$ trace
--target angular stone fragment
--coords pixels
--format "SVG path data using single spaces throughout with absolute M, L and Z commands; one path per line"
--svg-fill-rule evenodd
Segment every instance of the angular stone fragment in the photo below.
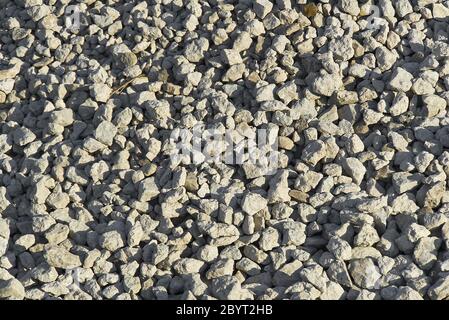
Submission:
M 425 185 L 416 193 L 417 202 L 421 207 L 435 208 L 439 206 L 443 196 L 446 190 L 446 181 L 442 182 L 439 182 L 432 185 Z
M 348 36 L 344 36 L 340 38 L 332 39 L 329 43 L 329 51 L 332 52 L 333 56 L 336 61 L 346 61 L 352 58 L 354 54 L 354 50 L 352 44 L 352 38 Z M 335 89 L 339 89 L 339 87 L 335 87 Z M 323 79 L 322 81 L 327 81 Z M 335 76 L 334 79 L 336 79 Z
M 56 245 L 67 239 L 70 230 L 68 226 L 61 224 L 57 224 L 53 226 L 46 232 L 45 231 L 45 236 L 47 240 L 50 244 L 54 244 Z
M 430 270 L 433 266 L 437 260 L 437 256 L 438 250 L 442 243 L 441 239 L 434 237 L 424 237 L 419 240 L 416 245 L 413 252 L 413 257 L 415 261 L 420 268 L 424 270 Z
M 138 197 L 139 201 L 146 202 L 146 201 L 150 201 L 158 196 L 160 193 L 159 189 L 156 183 L 156 181 L 154 177 L 150 177 L 143 180 L 139 183 L 138 192 L 139 192 Z
M 221 57 L 225 63 L 226 63 L 231 66 L 233 65 L 242 63 L 242 59 L 240 55 L 240 53 L 235 50 L 231 49 L 223 49 L 225 50 L 221 51 Z
M 342 285 L 346 287 L 351 287 L 352 285 L 352 281 L 348 272 L 346 265 L 343 261 L 339 260 L 334 260 L 336 261 L 332 262 L 327 270 L 327 274 L 330 279 L 337 282 Z
M 270 181 L 270 186 L 268 192 L 268 203 L 274 203 L 290 201 L 290 197 L 289 193 L 290 189 L 288 185 L 288 171 L 284 170 L 280 170 Z
M 390 111 L 391 115 L 396 116 L 402 114 L 408 110 L 409 106 L 409 99 L 405 93 L 401 92 L 399 92 L 395 97 L 390 108 Z
M 343 85 L 341 77 L 337 74 L 331 74 L 325 73 L 315 77 L 311 84 L 312 91 L 323 96 L 330 97 L 334 92 L 339 90 Z
M 293 82 L 288 82 L 281 86 L 277 91 L 277 95 L 285 104 L 289 104 L 290 102 L 298 99 L 298 95 L 297 88 L 296 84 Z
M 352 255 L 352 251 L 351 247 L 346 241 L 341 239 L 337 237 L 332 237 L 329 241 L 326 247 L 337 259 L 342 260 L 347 260 L 351 259 Z
M 376 289 L 380 289 L 380 281 L 381 275 L 379 272 L 379 268 L 376 266 L 371 258 L 363 258 L 361 259 L 354 260 L 350 262 L 348 269 L 355 284 L 361 287 L 369 290 Z
M 131 67 L 132 66 L 136 65 L 136 64 L 138 60 L 136 55 L 124 44 L 121 44 L 114 46 L 112 50 L 112 56 L 116 64 L 117 64 L 123 68 Z
M 247 213 L 249 215 L 253 215 L 260 211 L 261 210 L 267 207 L 267 200 L 258 194 L 256 193 L 247 193 L 242 200 L 242 207 L 243 211 Z
M 434 18 L 439 19 L 444 19 L 448 17 L 449 15 L 449 8 L 443 4 L 441 3 L 433 3 L 432 10 L 432 14 Z
M 90 93 L 93 99 L 98 102 L 102 103 L 106 103 L 109 99 L 112 92 L 112 90 L 108 85 L 104 84 L 93 84 L 90 90 Z
M 298 260 L 295 260 L 291 262 L 284 265 L 278 270 L 274 273 L 273 280 L 273 284 L 277 286 L 288 286 L 293 284 L 299 281 L 300 279 L 300 273 L 302 265 L 302 262 Z
M 430 236 L 430 231 L 425 228 L 425 227 L 420 225 L 416 223 L 413 223 L 407 228 L 406 233 L 407 237 L 412 243 L 417 242 L 419 239 Z
M 225 259 L 221 259 L 212 264 L 208 271 L 207 270 L 206 277 L 208 279 L 213 279 L 218 278 L 224 276 L 232 276 L 232 275 L 234 271 L 234 261 L 231 259 L 227 258 Z
M 0 237 L 0 255 L 4 255 L 7 251 L 8 247 L 8 239 L 4 238 L 5 237 Z
M 298 246 L 303 244 L 306 240 L 306 225 L 302 223 L 298 222 L 291 221 L 287 221 L 281 226 L 283 226 L 282 235 L 282 244 L 285 245 L 293 245 Z
M 412 83 L 413 75 L 404 69 L 400 67 L 397 67 L 393 72 L 391 76 L 391 78 L 388 84 L 391 89 L 395 91 L 404 92 L 405 92 L 409 91 L 412 85 Z
M 201 230 L 205 233 L 211 238 L 210 243 L 211 245 L 219 247 L 228 245 L 235 242 L 239 238 L 240 234 L 238 228 L 233 225 L 229 225 L 224 223 L 209 223 L 201 226 Z
M 7 190 L 4 186 L 0 187 L 0 211 L 4 211 L 10 204 L 10 202 L 6 196 Z
M 52 282 L 56 280 L 58 276 L 58 273 L 56 269 L 45 262 L 43 262 L 34 268 L 31 272 L 31 274 L 32 278 L 44 283 L 48 283 Z
M 418 186 L 422 179 L 422 175 L 418 174 L 413 174 L 405 172 L 396 172 L 398 173 L 393 173 L 392 178 L 393 187 L 394 187 L 396 192 L 400 193 L 400 194 L 411 190 Z
M 13 137 L 14 143 L 20 146 L 24 146 L 32 142 L 36 139 L 36 135 L 29 129 L 25 127 L 20 127 L 22 128 L 17 128 L 13 133 Z
M 269 227 L 263 231 L 260 237 L 259 242 L 259 248 L 265 251 L 270 251 L 274 248 L 279 246 L 280 244 L 280 236 L 279 232 L 275 228 Z
M 104 144 L 108 146 L 110 146 L 113 144 L 114 138 L 117 132 L 117 129 L 111 122 L 107 121 L 102 121 L 95 130 L 94 135 L 95 139 Z
M 322 292 L 325 291 L 326 285 L 329 280 L 326 274 L 321 266 L 317 264 L 312 264 L 309 266 L 305 266 L 300 272 L 300 276 L 302 280 L 310 283 L 313 285 Z
M 246 68 L 244 64 L 242 63 L 237 63 L 239 64 L 235 64 L 230 67 L 223 76 L 222 81 L 227 82 L 233 82 L 238 80 L 242 78 L 244 73 L 246 70 Z
M 411 212 L 415 212 L 420 208 L 416 205 L 414 197 L 412 193 L 403 193 L 403 194 L 397 197 L 392 201 L 391 206 L 391 207 L 395 213 Z
M 423 110 L 424 116 L 429 117 L 434 117 L 438 115 L 441 111 L 445 109 L 447 104 L 446 100 L 436 95 L 430 94 L 432 95 L 427 95 L 422 97 L 423 105 Z
M 251 35 L 248 32 L 244 31 L 243 30 L 235 39 L 233 45 L 233 49 L 237 51 L 237 52 L 241 52 L 246 50 L 249 49 L 252 43 Z
M 413 8 L 409 0 L 398 0 L 393 2 L 396 10 L 396 14 L 401 18 L 405 17 L 408 14 L 412 12 L 413 12 Z
M 449 276 L 447 275 L 437 280 L 435 284 L 431 286 L 428 290 L 428 295 L 430 299 L 435 300 L 440 300 L 447 299 L 449 296 Z
M 14 278 L 12 278 L 8 280 L 0 280 L 0 299 L 5 299 L 20 300 L 24 299 L 25 295 L 25 289 L 21 282 Z
M 305 162 L 313 166 L 317 164 L 319 161 L 325 157 L 327 153 L 326 146 L 324 142 L 320 140 L 317 140 L 310 143 L 303 149 L 301 157 Z
M 209 46 L 209 43 L 207 39 L 203 37 L 201 37 L 201 38 L 193 40 L 189 43 L 186 45 L 184 53 L 186 58 L 191 62 L 195 63 L 198 62 L 204 58 L 204 53 L 208 50 Z
M 364 224 L 354 239 L 354 245 L 357 246 L 363 246 L 370 247 L 372 246 L 380 240 L 379 236 L 376 229 L 370 225 L 368 224 Z
M 198 250 L 196 254 L 199 259 L 204 261 L 206 262 L 210 262 L 214 260 L 214 259 L 218 257 L 218 248 L 214 246 L 209 245 L 205 245 Z
M 101 234 L 98 240 L 99 244 L 102 248 L 106 249 L 109 251 L 113 252 L 125 246 L 125 239 L 124 235 L 120 232 L 115 230 L 111 230 Z
M 260 87 L 255 90 L 255 97 L 257 102 L 270 101 L 274 100 L 274 90 L 276 86 L 273 84 L 269 84 Z
M 421 297 L 420 293 L 413 289 L 409 287 L 400 287 L 395 298 L 395 300 L 425 300 Z
M 173 265 L 173 269 L 179 274 L 185 274 L 198 273 L 204 264 L 204 262 L 196 259 L 190 258 L 183 258 L 179 260 Z
M 345 291 L 342 286 L 338 283 L 331 281 L 327 281 L 325 289 L 324 287 L 324 291 L 320 297 L 320 300 L 344 300 L 344 299 L 346 295 Z
M 259 18 L 261 19 L 265 18 L 266 15 L 272 11 L 273 5 L 269 0 L 255 0 L 253 4 L 253 7 L 254 11 Z
M 11 150 L 12 146 L 12 140 L 9 135 L 4 134 L 0 134 L 0 153 L 3 154 L 4 154 L 10 150 Z
M 352 177 L 354 181 L 356 184 L 360 184 L 365 176 L 366 170 L 365 166 L 357 158 L 353 158 L 351 157 L 349 158 L 344 158 L 342 162 L 343 170 L 344 168 L 345 173 Z
M 81 266 L 81 261 L 78 256 L 71 253 L 62 247 L 58 246 L 49 246 L 44 252 L 44 257 L 46 262 L 51 266 L 56 268 L 69 269 Z
M 339 0 L 338 5 L 340 9 L 344 12 L 354 16 L 358 16 L 360 12 L 360 9 L 357 0 Z
M 63 109 L 61 110 L 57 110 L 51 113 L 50 116 L 50 121 L 51 121 L 64 127 L 68 126 L 73 124 L 74 120 L 74 114 L 72 110 L 70 109 Z

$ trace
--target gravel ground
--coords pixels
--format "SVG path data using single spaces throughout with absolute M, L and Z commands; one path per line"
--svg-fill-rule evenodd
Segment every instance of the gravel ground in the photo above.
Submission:
M 389 0 L 369 1 L 343 0 L 154 0 L 140 1 L 0 0 L 0 299 L 305 299 L 392 300 L 449 299 L 449 111 L 449 0 Z M 222 161 L 226 149 L 221 141 L 203 137 L 208 133 L 225 135 L 235 144 L 231 149 L 232 161 Z M 249 146 L 263 132 L 271 142 L 263 148 Z M 190 148 L 195 132 L 199 133 L 199 150 Z M 232 158 L 241 149 L 240 161 Z

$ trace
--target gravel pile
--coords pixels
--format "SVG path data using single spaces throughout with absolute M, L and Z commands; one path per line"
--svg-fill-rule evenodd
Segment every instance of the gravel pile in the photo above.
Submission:
M 0 299 L 398 299 L 449 299 L 449 112 L 449 0 L 381 0 L 377 1 L 335 0 L 155 0 L 139 1 L 0 0 Z M 217 161 L 189 162 L 186 157 L 174 158 L 173 133 L 190 131 L 198 125 L 230 134 L 237 143 L 253 136 L 261 129 L 277 137 L 276 168 L 272 173 L 249 161 L 230 163 Z M 223 154 L 218 145 L 209 144 L 210 153 Z

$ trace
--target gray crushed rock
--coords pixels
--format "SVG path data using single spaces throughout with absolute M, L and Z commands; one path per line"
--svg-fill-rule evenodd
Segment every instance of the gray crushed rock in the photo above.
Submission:
M 0 238 L 0 299 L 61 300 L 123 299 L 128 300 L 198 299 L 441 300 L 449 300 L 449 93 L 449 1 L 388 0 L 363 2 L 354 0 L 156 1 L 67 1 L 25 0 L 0 2 Z M 196 125 L 228 133 L 237 144 L 263 128 L 278 138 L 277 164 L 271 173 L 251 163 L 170 161 L 172 132 L 195 129 Z M 381 16 L 370 21 L 370 5 L 377 5 Z M 79 6 L 80 20 L 66 12 L 71 5 Z M 224 154 L 224 148 L 213 144 L 210 153 Z M 66 24 L 69 17 L 76 25 Z

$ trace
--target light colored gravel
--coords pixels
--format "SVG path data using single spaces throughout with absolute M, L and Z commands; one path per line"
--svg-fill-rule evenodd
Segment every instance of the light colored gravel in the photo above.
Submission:
M 209 1 L 205 0 L 97 1 L 0 0 L 0 299 L 341 299 L 356 300 L 449 299 L 449 111 L 449 2 L 445 0 L 394 0 L 368 1 L 344 0 L 243 0 Z M 201 153 L 173 155 L 173 151 L 192 151 L 187 143 L 171 141 L 175 134 L 186 138 L 201 126 L 201 134 L 210 129 L 228 135 L 238 149 L 246 150 L 243 143 L 263 131 L 276 144 L 274 169 L 263 171 L 265 149 L 254 148 L 235 161 L 207 161 L 226 154 L 226 146 L 209 139 Z

